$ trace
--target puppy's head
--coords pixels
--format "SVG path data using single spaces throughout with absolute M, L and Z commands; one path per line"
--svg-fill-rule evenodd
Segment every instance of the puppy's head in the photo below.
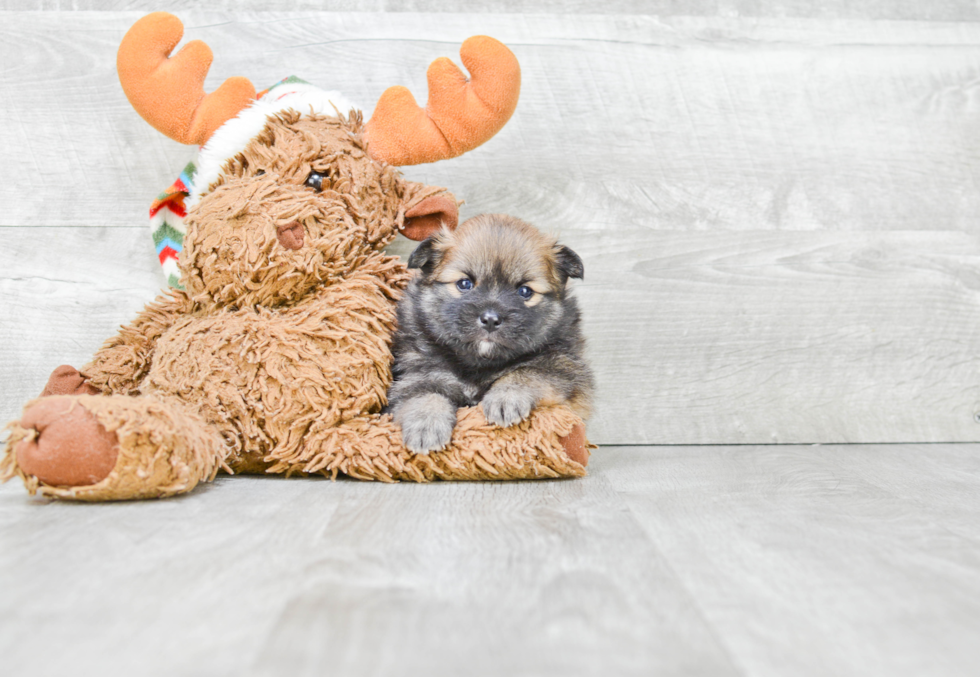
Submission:
M 421 270 L 417 285 L 416 307 L 430 335 L 469 362 L 486 364 L 503 363 L 544 347 L 567 320 L 566 285 L 568 278 L 583 278 L 583 262 L 575 253 L 521 220 L 503 215 L 481 215 L 466 221 L 454 231 L 443 230 L 423 242 L 409 258 L 409 267 Z

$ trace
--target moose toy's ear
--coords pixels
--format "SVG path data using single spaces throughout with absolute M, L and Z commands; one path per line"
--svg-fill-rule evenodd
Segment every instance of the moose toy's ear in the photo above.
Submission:
M 458 207 L 454 198 L 450 194 L 442 193 L 424 198 L 405 212 L 405 224 L 402 233 L 410 239 L 418 241 L 424 240 L 442 228 L 454 231 L 458 222 Z

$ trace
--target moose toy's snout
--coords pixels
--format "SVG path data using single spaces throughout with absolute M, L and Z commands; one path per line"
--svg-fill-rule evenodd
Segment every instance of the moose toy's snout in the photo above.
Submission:
M 291 250 L 297 250 L 303 247 L 304 241 L 304 229 L 302 225 L 299 221 L 294 221 L 277 227 L 277 236 L 280 243 L 284 248 Z

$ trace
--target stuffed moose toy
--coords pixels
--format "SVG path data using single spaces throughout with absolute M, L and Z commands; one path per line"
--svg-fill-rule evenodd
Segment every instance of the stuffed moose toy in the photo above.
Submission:
M 257 96 L 248 79 L 232 77 L 207 96 L 202 86 L 213 56 L 207 45 L 195 40 L 169 59 L 184 30 L 179 19 L 159 12 L 138 21 L 121 41 L 117 65 L 121 84 L 135 110 L 160 132 L 181 143 L 201 145 L 199 157 L 154 205 L 150 215 L 161 260 L 175 288 L 165 292 L 107 342 L 80 371 L 64 366 L 55 370 L 40 397 L 28 403 L 19 421 L 13 422 L 0 465 L 0 478 L 21 477 L 32 494 L 89 501 L 159 497 L 187 492 L 219 472 L 343 475 L 368 481 L 495 480 L 584 476 L 589 453 L 582 420 L 565 407 L 540 407 L 526 421 L 506 429 L 489 425 L 478 407 L 461 409 L 450 445 L 442 451 L 415 455 L 402 446 L 399 428 L 382 411 L 391 379 L 390 350 L 396 302 L 411 276 L 402 261 L 382 251 L 399 232 L 420 241 L 440 227 L 455 228 L 459 206 L 450 192 L 405 180 L 394 167 L 452 158 L 480 145 L 503 127 L 517 105 L 521 71 L 511 51 L 490 37 L 472 37 L 462 44 L 461 59 L 472 75 L 469 81 L 449 59 L 438 59 L 428 68 L 429 102 L 422 110 L 405 87 L 392 87 L 383 94 L 368 122 L 342 97 L 291 77 Z

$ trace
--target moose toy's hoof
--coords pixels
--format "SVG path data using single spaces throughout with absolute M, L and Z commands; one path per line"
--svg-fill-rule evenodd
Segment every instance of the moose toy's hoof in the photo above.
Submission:
M 50 397 L 39 401 L 25 411 L 19 425 L 33 434 L 17 444 L 15 451 L 17 463 L 23 472 L 35 476 L 43 483 L 54 486 L 84 486 L 96 484 L 108 476 L 115 466 L 118 450 L 118 440 L 115 433 L 106 431 L 96 418 L 75 399 L 66 397 Z
M 588 465 L 590 454 L 586 436 L 586 430 L 584 424 L 576 424 L 569 434 L 561 438 L 561 442 L 564 448 L 566 453 L 570 459 L 584 466 Z
M 46 397 L 58 395 L 93 395 L 100 394 L 99 390 L 89 384 L 77 369 L 68 365 L 63 365 L 56 368 L 52 373 L 40 397 Z

